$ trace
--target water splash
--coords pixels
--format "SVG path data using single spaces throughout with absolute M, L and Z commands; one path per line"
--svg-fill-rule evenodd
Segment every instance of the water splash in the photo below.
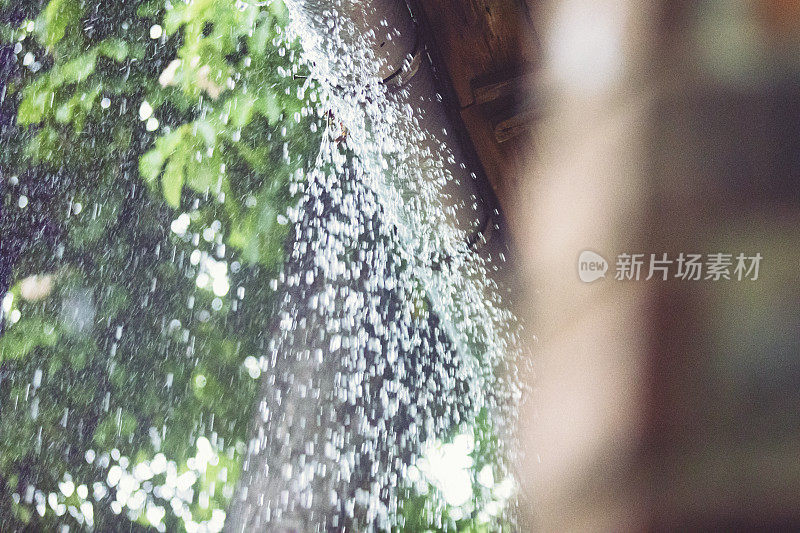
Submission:
M 490 275 L 502 257 L 480 256 L 470 245 L 470 238 L 485 222 L 481 197 L 465 203 L 447 192 L 469 185 L 470 173 L 453 174 L 458 166 L 446 128 L 419 121 L 420 114 L 439 97 L 433 92 L 418 93 L 406 87 L 390 90 L 375 73 L 382 69 L 370 46 L 376 38 L 395 39 L 397 30 L 382 26 L 383 35 L 363 34 L 343 13 L 372 7 L 345 0 L 338 2 L 287 2 L 293 20 L 288 38 L 300 38 L 313 79 L 319 82 L 318 113 L 327 128 L 315 167 L 297 185 L 303 192 L 299 205 L 289 214 L 293 224 L 290 257 L 279 279 L 278 320 L 268 349 L 259 358 L 263 382 L 257 418 L 240 487 L 230 510 L 226 530 L 235 531 L 257 529 L 311 531 L 331 529 L 382 530 L 403 526 L 401 486 L 428 443 L 454 436 L 480 423 L 500 436 L 491 457 L 501 478 L 508 477 L 506 434 L 513 425 L 514 404 L 520 393 L 514 374 L 516 328 L 512 314 L 501 304 L 498 287 Z M 432 510 L 431 524 L 446 529 L 449 523 L 442 506 Z M 495 517 L 483 516 L 497 525 L 508 519 L 501 511 Z

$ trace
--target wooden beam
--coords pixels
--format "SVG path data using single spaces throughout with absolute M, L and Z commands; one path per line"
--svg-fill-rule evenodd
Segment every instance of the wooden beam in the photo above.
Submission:
M 500 144 L 529 131 L 533 127 L 536 115 L 533 109 L 526 109 L 500 122 L 495 125 L 494 130 L 495 140 Z
M 528 87 L 532 81 L 532 71 L 518 71 L 513 73 L 486 75 L 480 77 L 472 80 L 472 90 L 474 103 L 479 105 L 491 102 L 506 97 L 524 94 L 528 91 Z

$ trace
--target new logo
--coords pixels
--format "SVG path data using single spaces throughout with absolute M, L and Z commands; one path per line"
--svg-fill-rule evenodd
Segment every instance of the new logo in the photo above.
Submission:
M 593 251 L 585 250 L 579 255 L 578 262 L 578 271 L 579 277 L 582 282 L 589 283 L 595 281 L 600 278 L 604 278 L 608 268 L 608 262 L 601 256 Z

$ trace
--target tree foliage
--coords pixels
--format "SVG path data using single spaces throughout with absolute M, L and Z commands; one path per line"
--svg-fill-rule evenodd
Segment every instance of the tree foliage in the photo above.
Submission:
M 17 115 L 2 126 L 3 217 L 2 226 L 4 261 L 13 261 L 13 284 L 4 300 L 4 333 L 0 339 L 0 519 L 4 529 L 55 529 L 56 523 L 93 524 L 97 530 L 116 530 L 125 515 L 136 525 L 158 524 L 171 531 L 220 517 L 236 482 L 258 376 L 254 358 L 262 347 L 271 305 L 269 282 L 281 263 L 287 226 L 283 216 L 292 201 L 294 176 L 307 165 L 319 142 L 307 104 L 311 93 L 282 34 L 287 12 L 279 0 L 266 7 L 202 0 L 187 2 L 1 2 L 6 66 L 3 110 Z M 125 506 L 112 505 L 126 490 Z
M 260 371 L 256 359 L 266 344 L 274 299 L 272 281 L 283 260 L 289 221 L 285 215 L 302 188 L 302 173 L 316 157 L 324 118 L 313 112 L 315 92 L 283 31 L 288 14 L 280 0 L 266 6 L 230 1 L 0 0 L 0 170 L 3 198 L 0 228 L 3 275 L 10 271 L 10 285 L 3 301 L 0 359 L 0 530 L 56 530 L 58 525 L 92 526 L 99 531 L 130 529 L 190 530 L 219 527 L 239 474 Z M 402 488 L 407 529 L 485 531 L 487 521 L 476 514 L 450 513 L 430 485 Z M 486 467 L 494 440 L 484 422 L 475 425 L 474 471 Z M 492 498 L 476 484 L 476 502 Z

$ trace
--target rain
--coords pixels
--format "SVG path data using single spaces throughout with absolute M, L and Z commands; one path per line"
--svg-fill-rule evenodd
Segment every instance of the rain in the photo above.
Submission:
M 515 412 L 525 390 L 518 377 L 520 324 L 505 301 L 506 289 L 497 273 L 505 268 L 505 249 L 488 246 L 486 234 L 500 227 L 496 212 L 474 184 L 478 179 L 445 120 L 434 119 L 444 97 L 431 85 L 387 81 L 381 71 L 395 68 L 373 52 L 375 42 L 401 38 L 369 3 L 300 1 L 74 2 L 54 0 L 2 4 L 2 156 L 2 325 L 0 331 L 0 518 L 4 530 L 105 531 L 514 531 L 517 483 L 513 473 Z M 432 68 L 427 55 L 403 57 L 399 78 Z M 381 22 L 375 32 L 362 33 L 351 14 L 362 11 Z

